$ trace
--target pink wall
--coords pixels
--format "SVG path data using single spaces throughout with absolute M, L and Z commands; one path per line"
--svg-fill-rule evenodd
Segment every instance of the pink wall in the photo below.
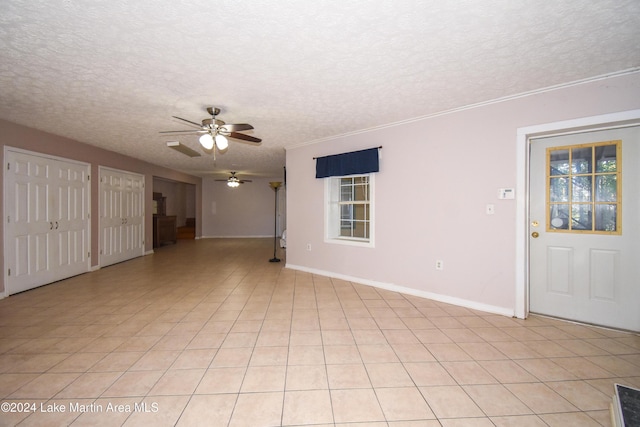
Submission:
M 144 175 L 146 188 L 145 199 L 145 250 L 152 251 L 152 189 L 154 176 L 195 185 L 196 189 L 196 213 L 201 212 L 201 178 L 150 164 L 143 161 L 94 147 L 90 145 L 8 122 L 0 119 L 0 156 L 4 161 L 4 147 L 8 146 L 83 162 L 91 164 L 91 177 L 99 177 L 98 167 L 103 166 L 138 173 Z M 92 266 L 98 266 L 98 246 L 99 242 L 98 217 L 98 179 L 92 179 L 91 184 L 91 257 Z M 198 237 L 201 233 L 200 222 L 197 218 L 196 223 L 199 228 L 195 231 Z M 4 221 L 0 233 L 4 241 Z M 0 260 L 4 270 L 4 252 Z M 4 279 L 0 291 L 4 292 Z M 0 203 L 4 204 L 4 197 L 1 196 Z M 4 192 L 4 187 L 0 185 L 0 192 Z
M 243 184 L 236 188 L 229 188 L 225 182 L 220 182 L 210 178 L 203 179 L 202 214 L 203 222 L 202 237 L 272 237 L 274 230 L 274 206 L 275 200 L 274 193 L 269 185 L 269 181 L 282 181 L 282 177 L 268 178 L 252 178 L 252 182 Z
M 448 113 L 408 123 L 287 149 L 288 198 L 287 267 L 347 278 L 388 288 L 441 296 L 498 312 L 512 313 L 515 305 L 515 289 L 516 205 L 514 200 L 497 200 L 498 188 L 516 188 L 516 137 L 518 128 L 533 125 L 640 108 L 640 72 L 622 76 L 574 85 Z M 325 243 L 323 233 L 323 180 L 315 179 L 315 157 L 373 147 L 382 145 L 380 171 L 375 178 L 375 249 Z M 495 204 L 495 215 L 486 215 L 486 204 Z M 435 260 L 444 260 L 444 270 L 435 270 Z

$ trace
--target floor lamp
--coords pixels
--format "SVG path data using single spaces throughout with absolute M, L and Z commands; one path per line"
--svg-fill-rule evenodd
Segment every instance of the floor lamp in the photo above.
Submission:
M 277 238 L 277 202 L 278 190 L 281 185 L 281 182 L 269 182 L 270 186 L 274 191 L 275 196 L 274 221 L 274 241 L 273 254 L 273 258 L 268 261 L 271 262 L 280 262 L 281 260 L 276 257 L 277 244 L 276 246 Z

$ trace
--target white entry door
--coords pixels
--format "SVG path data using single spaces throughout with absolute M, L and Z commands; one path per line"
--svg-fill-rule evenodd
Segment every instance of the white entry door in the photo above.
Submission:
M 89 212 L 90 206 L 89 165 L 18 150 L 8 149 L 6 153 L 5 186 L 5 210 L 7 217 L 5 232 L 5 248 L 7 273 L 5 282 L 9 295 L 89 271 L 90 225 Z
M 640 219 L 640 126 L 536 139 L 531 141 L 530 172 L 530 218 L 529 231 L 530 261 L 530 311 L 536 313 L 605 326 L 640 331 L 640 257 Z
M 139 174 L 100 167 L 100 263 L 102 267 L 144 255 L 144 176 Z

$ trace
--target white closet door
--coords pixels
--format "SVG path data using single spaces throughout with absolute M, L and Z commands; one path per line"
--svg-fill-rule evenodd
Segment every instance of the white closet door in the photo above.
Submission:
M 100 265 L 106 266 L 144 255 L 144 176 L 138 174 L 101 167 L 100 172 Z
M 90 223 L 88 212 L 90 208 L 89 165 L 11 149 L 5 151 L 7 166 L 5 170 L 5 210 L 7 221 L 5 231 L 6 293 L 9 295 L 89 271 Z

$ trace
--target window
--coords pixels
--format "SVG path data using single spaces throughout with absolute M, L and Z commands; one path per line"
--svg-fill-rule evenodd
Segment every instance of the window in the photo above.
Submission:
M 343 177 L 336 177 L 326 178 L 326 201 L 325 220 L 326 240 L 329 242 L 369 246 L 373 247 L 373 174 L 355 175 Z
M 621 181 L 621 140 L 566 147 L 555 147 L 547 149 L 548 178 L 547 199 L 547 231 L 578 232 L 600 234 L 621 234 L 621 201 L 619 197 Z

